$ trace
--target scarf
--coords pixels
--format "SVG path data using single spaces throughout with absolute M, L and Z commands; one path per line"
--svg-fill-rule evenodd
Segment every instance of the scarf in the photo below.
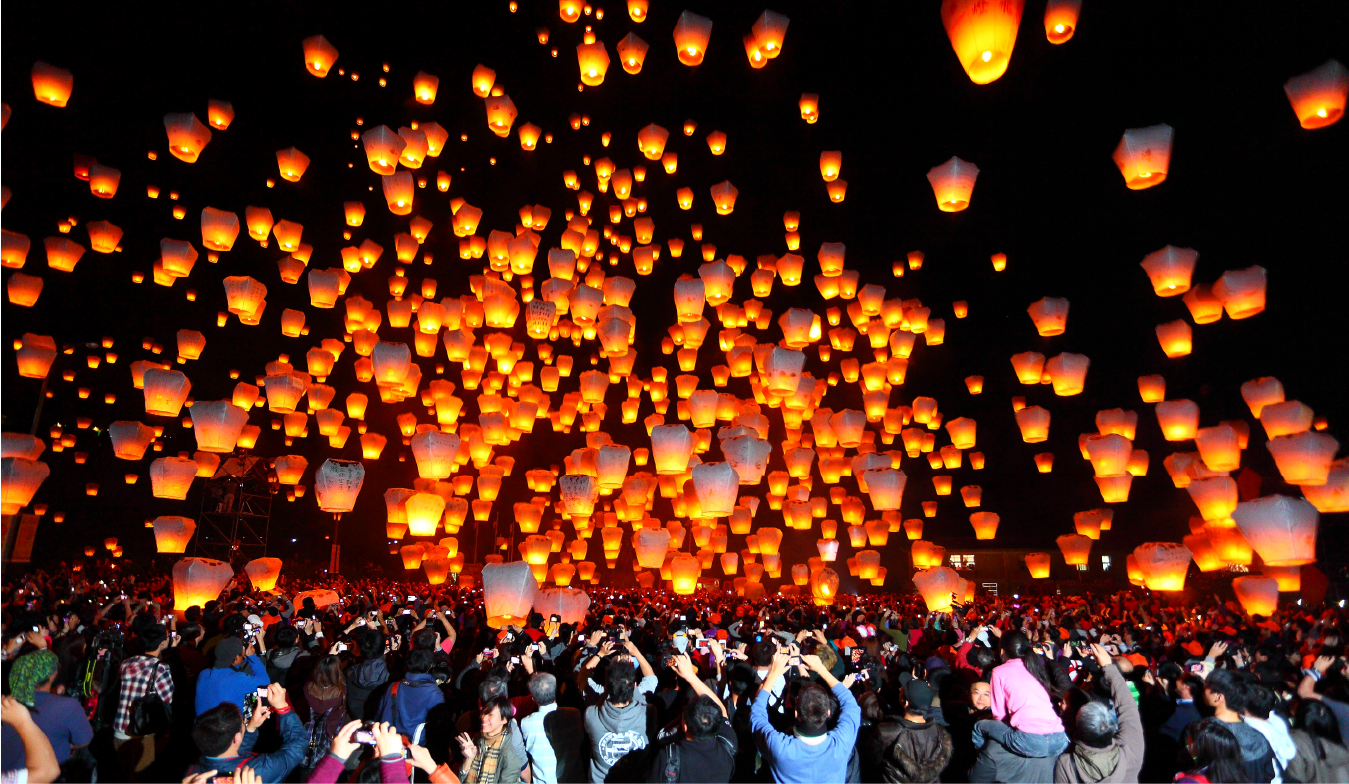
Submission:
M 509 728 L 507 726 L 497 738 L 490 740 L 484 737 L 479 739 L 477 752 L 464 781 L 478 784 L 495 784 L 498 780 L 498 769 L 501 753 Z
M 57 672 L 59 665 L 59 658 L 49 650 L 41 649 L 21 656 L 15 662 L 10 672 L 9 679 L 12 696 L 18 701 L 29 707 L 34 707 L 36 686 L 44 682 Z
M 1120 763 L 1122 752 L 1118 744 L 1113 743 L 1105 748 L 1094 748 L 1079 742 L 1074 745 L 1072 752 L 1072 759 L 1080 780 L 1088 782 L 1097 782 L 1102 781 L 1113 774 Z

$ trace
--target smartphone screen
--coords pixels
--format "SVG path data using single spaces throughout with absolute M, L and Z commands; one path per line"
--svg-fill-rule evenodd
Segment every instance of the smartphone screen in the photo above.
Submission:
M 418 598 L 414 595 L 410 595 L 406 598 L 408 602 L 415 602 Z

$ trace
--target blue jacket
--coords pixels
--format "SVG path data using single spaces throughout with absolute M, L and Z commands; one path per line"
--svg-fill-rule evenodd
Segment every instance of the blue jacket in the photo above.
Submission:
M 380 701 L 378 716 L 379 721 L 392 723 L 401 734 L 407 735 L 411 738 L 418 725 L 424 724 L 429 711 L 446 700 L 432 675 L 425 673 L 409 673 L 403 680 L 397 683 L 397 693 L 395 697 L 393 685 L 386 691 Z M 417 739 L 423 744 L 425 739 Z M 395 711 L 395 698 L 397 702 Z
M 1183 702 L 1177 701 L 1174 712 L 1159 728 L 1159 733 L 1179 742 L 1186 726 L 1200 720 L 1201 716 L 1192 701 Z
M 196 711 L 198 716 L 226 702 L 231 702 L 243 710 L 245 695 L 255 692 L 258 687 L 267 687 L 270 682 L 265 665 L 257 655 L 250 655 L 246 660 L 246 664 L 251 667 L 252 675 L 243 669 L 226 668 L 213 668 L 202 671 L 198 677 L 195 698 Z
M 842 709 L 836 727 L 827 734 L 824 741 L 817 745 L 810 745 L 799 737 L 778 732 L 770 723 L 767 710 L 767 699 L 756 694 L 751 707 L 751 723 L 762 754 L 770 766 L 774 780 L 780 784 L 842 782 L 846 780 L 848 763 L 856 742 L 860 720 L 860 709 L 853 695 L 840 683 L 831 689 Z
M 185 775 L 191 775 L 212 769 L 223 775 L 229 775 L 240 766 L 251 767 L 265 784 L 272 784 L 283 781 L 303 760 L 309 739 L 304 727 L 293 710 L 279 717 L 279 730 L 282 740 L 282 746 L 278 751 L 268 754 L 253 754 L 252 749 L 257 739 L 257 732 L 245 732 L 237 756 L 222 758 L 203 756 L 191 766 Z

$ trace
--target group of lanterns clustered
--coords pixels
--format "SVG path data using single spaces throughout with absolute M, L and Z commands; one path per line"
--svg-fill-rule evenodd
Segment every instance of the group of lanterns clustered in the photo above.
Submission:
M 377 265 L 385 249 L 371 238 L 341 249 L 341 266 L 310 269 L 304 226 L 258 207 L 201 210 L 201 246 L 214 264 L 241 233 L 286 253 L 277 264 L 282 284 L 306 283 L 312 309 L 342 308 L 344 331 L 305 352 L 303 371 L 285 353 L 223 400 L 194 401 L 187 374 L 153 358 L 129 363 L 152 424 L 119 420 L 106 427 L 116 459 L 140 462 L 175 417 L 195 435 L 197 452 L 154 458 L 149 471 L 153 497 L 184 500 L 195 477 L 213 475 L 223 454 L 257 445 L 261 432 L 249 412 L 265 405 L 287 445 L 309 434 L 311 415 L 332 448 L 343 449 L 355 424 L 362 460 L 325 459 L 312 475 L 319 509 L 339 515 L 352 510 L 364 480 L 363 462 L 380 459 L 389 437 L 366 429 L 367 391 L 349 391 L 340 409 L 328 380 L 349 345 L 357 382 L 374 385 L 380 404 L 408 407 L 396 421 L 418 471 L 412 487 L 385 489 L 387 538 L 425 540 L 396 548 L 405 566 L 437 584 L 469 571 L 455 536 L 468 519 L 489 521 L 502 484 L 518 470 L 513 457 L 495 454 L 547 422 L 555 432 L 583 431 L 587 439 L 558 466 L 523 471 L 533 498 L 510 509 L 521 560 L 488 554 L 481 572 L 494 625 L 545 606 L 576 619 L 590 600 L 571 583 L 601 581 L 590 545 L 596 530 L 610 570 L 627 542 L 640 585 L 691 594 L 717 566 L 743 597 L 763 595 L 762 579 L 781 577 L 783 529 L 810 531 L 819 520 L 818 556 L 790 566 L 784 592 L 809 591 L 818 604 L 832 604 L 838 591 L 839 517 L 855 555 L 846 559 L 849 574 L 882 586 L 888 575 L 879 550 L 901 529 L 910 541 L 915 584 L 933 611 L 972 594 L 975 585 L 944 565 L 945 549 L 922 538 L 923 518 L 901 519 L 905 460 L 925 459 L 934 470 L 983 469 L 973 419 L 946 418 L 933 397 L 892 405 L 920 334 L 928 347 L 943 343 L 946 324 L 918 300 L 893 298 L 846 266 L 843 242 L 822 243 L 814 283 L 822 297 L 847 306 L 773 313 L 765 304 L 775 286 L 797 287 L 807 275 L 796 211 L 783 216 L 787 253 L 746 259 L 702 242 L 695 275 L 683 274 L 672 288 L 678 319 L 661 342 L 679 370 L 653 365 L 648 379 L 636 375 L 635 279 L 605 273 L 628 253 L 637 279 L 650 274 L 663 255 L 682 260 L 687 243 L 674 235 L 659 243 L 647 200 L 634 193 L 649 169 L 594 160 L 594 186 L 613 202 L 601 211 L 576 170 L 561 173 L 577 200 L 555 245 L 544 250 L 548 274 L 535 291 L 536 262 L 554 209 L 526 204 L 513 230 L 478 233 L 484 211 L 455 196 L 450 225 L 463 260 L 488 259 L 482 274 L 468 277 L 469 293 L 441 297 L 431 277 L 409 293 L 406 268 L 396 268 L 383 306 L 346 291 L 354 276 Z M 1239 501 L 1234 478 L 1252 429 L 1242 420 L 1202 428 L 1196 403 L 1165 398 L 1165 378 L 1145 375 L 1138 385 L 1167 441 L 1196 445 L 1162 461 L 1176 487 L 1186 489 L 1201 513 L 1182 543 L 1144 543 L 1127 559 L 1130 580 L 1155 590 L 1180 590 L 1191 559 L 1205 572 L 1263 559 L 1263 575 L 1237 578 L 1236 593 L 1250 612 L 1268 614 L 1282 591 L 1297 590 L 1300 566 L 1314 561 L 1318 512 L 1349 512 L 1349 467 L 1321 419 L 1269 377 L 1250 381 L 1240 389 L 1285 480 L 1304 494 Z M 393 215 L 413 217 L 393 241 L 397 263 L 412 264 L 434 224 L 413 211 L 425 161 L 441 154 L 450 133 L 434 121 L 355 133 Z M 1254 316 L 1264 309 L 1265 269 L 1229 270 L 1211 284 L 1192 281 L 1198 252 L 1167 245 L 1141 261 L 1158 297 L 1182 296 L 1195 325 Z M 1003 76 L 1013 52 L 1023 1 L 944 0 L 940 14 L 956 55 L 972 82 L 986 84 Z M 1126 503 L 1133 477 L 1147 474 L 1149 455 L 1132 447 L 1138 413 L 1116 408 L 1096 415 L 1098 431 L 1079 440 L 1105 504 Z M 1301 127 L 1320 129 L 1341 119 L 1349 74 L 1334 60 L 1284 86 Z M 1128 189 L 1156 187 L 1168 176 L 1173 129 L 1162 125 L 1126 130 L 1113 156 Z M 3 512 L 12 515 L 30 503 L 49 471 L 40 437 L 3 434 Z M 169 154 L 190 165 L 235 118 L 230 103 L 211 100 L 204 124 L 191 112 L 164 116 Z M 1057 396 L 1081 394 L 1090 363 L 1085 355 L 1024 352 L 1010 359 L 1021 384 L 1051 384 Z M 180 608 L 212 598 L 234 576 L 227 563 L 183 558 L 173 572 Z M 227 276 L 219 324 L 261 324 L 269 286 L 251 276 Z M 927 172 L 940 211 L 968 208 L 979 169 L 957 156 Z M 509 138 L 519 112 L 491 69 L 480 64 L 469 77 L 493 134 Z M 766 10 L 742 40 L 750 67 L 760 69 L 781 53 L 789 19 Z M 1077 513 L 1074 533 L 1057 539 L 1066 564 L 1082 564 L 1114 515 L 1110 506 Z M 672 32 L 678 60 L 689 67 L 701 63 L 711 40 L 713 21 L 685 10 Z M 164 238 L 151 278 L 162 287 L 191 275 L 200 252 L 191 241 Z M 20 376 L 45 379 L 58 353 L 53 336 L 26 334 L 14 341 Z M 588 25 L 577 48 L 580 89 L 602 86 L 612 59 Z M 72 73 L 40 62 L 31 71 L 35 99 L 64 107 L 74 88 Z M 637 134 L 638 152 L 669 175 L 678 169 L 668 130 L 652 123 Z M 1066 43 L 1076 29 L 1081 0 L 1048 0 L 1044 23 L 1050 44 Z M 196 528 L 190 517 L 162 516 L 150 522 L 160 552 L 183 553 Z M 74 219 L 42 243 L 51 270 L 72 273 L 86 248 L 68 236 Z M 121 172 L 77 155 L 75 172 L 100 200 L 117 196 Z M 1027 309 L 1041 337 L 1065 333 L 1069 301 L 1047 296 Z M 1051 412 L 1014 399 L 1015 420 L 1027 444 L 1047 440 Z M 328 77 L 339 51 L 321 35 L 303 41 L 304 67 L 317 78 Z M 642 420 L 650 441 L 633 449 L 601 429 L 606 418 L 637 424 L 645 396 L 654 412 Z M 14 271 L 6 282 L 9 305 L 31 308 L 42 294 L 43 278 Z M 283 454 L 272 461 L 290 500 L 304 496 L 305 457 Z M 1156 327 L 1168 358 L 1190 353 L 1192 327 L 1183 318 Z M 650 47 L 631 31 L 613 47 L 626 74 L 639 74 Z M 86 225 L 90 249 L 102 255 L 120 250 L 122 228 L 97 220 Z M 831 202 L 843 202 L 842 151 L 824 151 L 819 166 Z M 822 405 L 831 386 L 859 384 L 865 410 L 833 410 Z M 281 180 L 301 181 L 311 160 L 293 146 L 275 154 Z M 2 265 L 23 268 L 31 240 L 5 229 Z M 436 356 L 461 367 L 458 385 L 440 376 L 425 382 L 418 359 Z M 245 567 L 256 588 L 274 587 L 281 561 L 261 558 Z M 202 332 L 177 332 L 177 364 L 197 359 L 206 345 Z M 552 397 L 577 368 L 564 343 L 596 352 L 571 391 Z M 727 180 L 708 189 L 717 215 L 732 214 L 738 190 Z M 440 78 L 421 71 L 412 80 L 415 101 L 434 105 Z M 284 337 L 308 335 L 305 310 L 284 309 L 278 321 Z M 981 509 L 969 517 L 977 539 L 994 539 L 1000 516 Z M 564 23 L 602 12 L 576 0 L 559 0 Z M 523 151 L 553 137 L 525 122 L 516 129 Z M 366 204 L 350 200 L 341 205 L 348 228 L 362 226 Z M 819 379 L 806 371 L 807 349 L 838 368 Z M 819 122 L 819 96 L 805 93 L 798 104 L 804 122 Z M 1025 556 L 1032 578 L 1049 577 L 1050 553 Z M 723 354 L 706 379 L 696 373 L 700 348 Z M 959 493 L 967 509 L 982 506 L 982 488 L 965 484 Z M 673 518 L 664 523 L 651 515 L 656 494 L 670 501 Z M 51 428 L 53 452 L 75 446 L 75 434 Z M 626 0 L 632 23 L 647 21 L 648 0 Z M 705 138 L 713 156 L 726 150 L 727 134 L 715 130 Z M 896 277 L 923 264 L 916 250 L 892 269 Z M 574 528 L 574 537 L 544 521 L 550 507 Z M 935 495 L 951 495 L 953 476 L 933 474 Z M 691 210 L 696 193 L 686 186 L 675 194 L 679 210 Z M 768 441 L 771 411 L 785 429 L 780 444 Z M 745 276 L 753 296 L 735 301 L 734 288 Z M 744 399 L 726 390 L 741 378 L 752 394 Z M 90 368 L 117 358 L 109 351 L 88 356 Z M 1052 471 L 1053 454 L 1035 457 L 1040 472 Z M 969 394 L 982 393 L 983 377 L 968 377 Z M 435 189 L 448 192 L 450 175 L 438 172 Z M 781 525 L 767 521 L 761 506 L 781 514 Z M 589 125 L 589 116 L 572 115 L 571 128 Z M 924 517 L 936 516 L 936 501 L 924 501 Z M 767 484 L 764 498 L 740 492 Z M 785 469 L 768 471 L 776 450 Z M 936 446 L 943 423 L 951 443 Z M 411 329 L 411 345 L 391 336 Z

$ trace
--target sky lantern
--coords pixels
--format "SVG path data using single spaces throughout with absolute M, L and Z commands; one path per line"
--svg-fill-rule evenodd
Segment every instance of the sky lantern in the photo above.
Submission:
M 338 57 L 338 50 L 321 35 L 316 35 L 302 40 L 306 68 L 311 74 L 321 78 L 325 77 Z
M 1181 399 L 1156 403 L 1156 413 L 1165 441 L 1183 441 L 1193 439 L 1197 431 L 1199 415 L 1199 406 L 1191 400 Z
M 115 197 L 120 180 L 121 173 L 118 169 L 95 162 L 89 168 L 90 193 L 98 198 L 109 199 Z
M 1284 89 L 1301 126 L 1307 129 L 1316 129 L 1335 124 L 1342 117 L 1349 90 L 1349 71 L 1338 61 L 1331 59 L 1310 72 L 1289 79 L 1284 85 Z
M 439 82 L 439 77 L 419 71 L 413 78 L 414 99 L 421 104 L 433 104 L 435 100 Z
M 270 557 L 263 557 L 251 560 L 245 564 L 243 570 L 248 576 L 255 591 L 270 591 L 275 588 L 282 566 L 282 559 Z
M 31 72 L 31 79 L 35 98 L 42 103 L 58 107 L 65 107 L 70 97 L 73 87 L 73 75 L 69 70 L 50 65 L 41 61 L 36 61 Z
M 978 166 L 954 157 L 945 163 L 934 167 L 928 172 L 927 177 L 933 189 L 940 210 L 944 212 L 960 212 L 968 207 L 979 171 Z M 952 1 L 946 0 L 944 7 Z
M 582 13 L 584 3 L 577 0 L 559 0 L 559 16 L 564 22 L 571 23 L 578 21 Z
M 519 129 L 519 136 L 522 149 L 528 151 L 534 150 L 541 135 L 542 129 L 530 123 L 524 123 Z
M 85 252 L 85 247 L 65 237 L 46 237 L 44 243 L 48 265 L 52 269 L 64 272 L 73 272 L 76 265 Z
M 658 160 L 662 157 L 669 134 L 668 130 L 653 123 L 641 129 L 638 133 L 638 147 L 646 158 L 650 160 Z
M 1265 405 L 1284 402 L 1285 398 L 1284 388 L 1279 380 L 1273 377 L 1261 377 L 1244 382 L 1239 389 L 1243 399 L 1249 407 L 1253 416 L 1259 420 Z
M 508 625 L 520 625 L 525 623 L 538 592 L 538 583 L 527 562 L 514 561 L 507 563 L 490 563 L 484 566 L 482 572 L 484 603 L 487 616 L 487 624 L 492 628 L 502 628 Z
M 768 59 L 774 59 L 780 54 L 787 29 L 790 21 L 787 16 L 765 9 L 752 26 L 751 32 L 759 48 Z
M 158 368 L 146 369 L 143 378 L 143 387 L 146 413 L 157 416 L 177 417 L 191 388 L 191 384 L 186 375 L 178 371 Z
M 1000 519 L 996 513 L 982 511 L 971 514 L 970 522 L 975 532 L 975 539 L 980 540 L 991 540 L 995 538 Z
M 802 118 L 809 124 L 813 124 L 819 120 L 819 98 L 817 94 L 809 93 L 803 93 L 798 102 L 798 107 Z
M 1025 443 L 1039 443 L 1047 440 L 1050 421 L 1050 412 L 1039 406 L 1030 406 L 1015 412 L 1015 418 Z
M 1030 305 L 1027 310 L 1040 336 L 1055 336 L 1063 334 L 1066 330 L 1066 324 L 1069 308 L 1069 302 L 1066 298 L 1052 297 L 1045 297 Z
M 365 132 L 361 137 L 362 142 L 370 169 L 379 175 L 390 175 L 394 173 L 400 157 L 407 144 L 406 140 L 386 125 L 380 125 Z
M 2 251 L 0 249 L 0 258 L 3 262 L 3 267 L 17 269 L 23 267 L 26 261 L 26 257 L 31 246 L 31 241 L 27 236 L 4 228 L 1 235 L 3 239 Z
M 306 459 L 298 455 L 283 455 L 273 460 L 273 465 L 278 477 L 278 483 L 285 485 L 297 485 L 303 476 L 308 464 Z
M 826 182 L 832 182 L 838 178 L 841 169 L 842 155 L 841 151 L 825 151 L 820 154 L 820 169 L 822 178 Z
M 320 511 L 336 513 L 350 512 L 354 506 L 365 476 L 364 466 L 358 461 L 326 459 L 316 472 L 314 486 Z
M 1280 587 L 1279 581 L 1272 577 L 1246 575 L 1233 579 L 1232 587 L 1236 597 L 1246 612 L 1252 616 L 1270 616 L 1277 610 Z
M 701 64 L 709 43 L 713 23 L 711 19 L 684 10 L 676 24 L 673 35 L 680 63 L 690 66 L 696 66 Z
M 202 245 L 209 250 L 218 251 L 230 251 L 240 231 L 240 223 L 237 213 L 221 210 L 209 206 L 202 209 L 200 220 L 202 240 Z
M 1339 444 L 1337 440 L 1325 433 L 1308 430 L 1302 432 L 1277 436 L 1266 443 L 1285 482 L 1303 486 L 1320 486 L 1326 484 Z
M 1205 466 L 1212 471 L 1233 471 L 1240 468 L 1241 456 L 1241 439 L 1236 429 L 1229 424 L 1223 423 L 1217 426 L 1208 428 L 1200 428 L 1196 431 L 1195 442 Z
M 496 74 L 494 70 L 480 63 L 474 68 L 471 78 L 471 86 L 474 93 L 481 98 L 487 98 L 490 94 L 495 81 Z
M 344 216 L 346 224 L 353 227 L 362 225 L 365 215 L 365 208 L 362 202 L 356 201 L 348 201 L 344 203 Z
M 1331 513 L 1349 511 L 1349 458 L 1343 458 L 1330 464 L 1325 484 L 1319 485 L 1306 485 L 1301 488 L 1306 499 L 1321 513 Z
M 419 476 L 426 479 L 444 479 L 449 477 L 457 467 L 455 460 L 462 443 L 460 436 L 453 433 L 444 433 L 433 430 L 425 430 L 413 436 L 411 440 L 411 447 L 417 466 Z
M 1174 321 L 1156 325 L 1155 330 L 1160 346 L 1168 358 L 1176 358 L 1189 355 L 1192 350 L 1192 330 L 1188 323 L 1183 318 Z
M 154 497 L 176 500 L 185 500 L 192 483 L 197 473 L 197 463 L 190 459 L 171 456 L 156 459 L 151 464 L 149 471 L 152 485 L 152 493 Z
M 1185 488 L 1197 507 L 1203 520 L 1208 521 L 1223 521 L 1232 515 L 1238 504 L 1238 488 L 1235 480 L 1227 476 L 1193 478 Z
M 265 245 L 272 231 L 274 223 L 273 217 L 269 209 L 251 206 L 247 206 L 245 210 L 245 221 L 249 234 L 252 238 Z
M 211 98 L 208 102 L 208 124 L 213 128 L 220 130 L 226 130 L 235 118 L 235 111 L 230 102 Z
M 1268 402 L 1262 406 L 1259 418 L 1268 438 L 1272 439 L 1280 436 L 1303 432 L 1310 429 L 1314 420 L 1314 413 L 1312 409 L 1299 401 L 1290 401 Z
M 1130 189 L 1137 190 L 1148 188 L 1159 184 L 1167 178 L 1173 135 L 1173 128 L 1165 123 L 1144 128 L 1130 129 L 1125 131 L 1113 155 L 1116 164 Z
M 809 573 L 808 579 L 814 604 L 818 606 L 826 606 L 831 605 L 835 602 L 838 591 L 839 579 L 837 572 L 830 568 L 825 567 Z
M 627 0 L 627 7 L 629 15 L 632 21 L 637 23 L 641 23 L 645 21 L 647 17 L 649 5 L 649 0 Z
M 1028 553 L 1024 558 L 1025 563 L 1033 579 L 1045 579 L 1049 577 L 1051 565 L 1051 557 L 1049 553 Z
M 1045 11 L 1044 22 L 1047 39 L 1051 43 L 1057 45 L 1065 43 L 1072 38 L 1076 28 L 1081 8 L 1082 0 L 1048 0 Z
M 958 588 L 958 583 L 961 579 L 956 571 L 947 566 L 935 566 L 913 576 L 914 586 L 923 597 L 929 612 L 950 612 L 954 594 Z
M 438 531 L 446 505 L 445 499 L 435 493 L 417 492 L 404 499 L 401 505 L 405 515 L 409 534 L 413 536 L 434 536 Z
M 1192 275 L 1199 255 L 1196 250 L 1168 245 L 1147 255 L 1140 264 L 1148 275 L 1157 296 L 1168 297 L 1184 294 L 1190 289 Z
M 43 281 L 41 277 L 31 276 L 16 272 L 12 274 L 7 282 L 7 296 L 10 303 L 24 307 L 31 307 L 37 302 L 43 287 Z
M 659 569 L 662 565 L 670 545 L 670 532 L 662 528 L 644 528 L 635 532 L 632 540 L 638 563 L 643 568 L 652 568 Z
M 1170 542 L 1149 542 L 1136 547 L 1133 554 L 1143 575 L 1145 585 L 1149 590 L 1170 592 L 1183 590 L 1188 568 L 1194 554 L 1182 544 Z
M 401 170 L 381 177 L 383 190 L 390 212 L 396 215 L 406 215 L 411 213 L 413 204 L 414 186 L 411 171 Z
M 17 514 L 22 507 L 27 506 L 50 473 L 50 468 L 45 462 L 16 456 L 5 456 L 1 462 L 0 480 L 0 513 L 7 515 Z
M 1087 564 L 1093 540 L 1086 536 L 1079 534 L 1067 534 L 1057 537 L 1056 541 L 1065 559 L 1065 563 L 1070 566 Z
M 42 378 L 46 377 L 56 356 L 57 351 L 54 339 L 50 336 L 36 335 L 26 332 L 21 339 L 22 344 L 16 353 L 16 357 L 19 375 L 26 378 Z
M 163 120 L 168 138 L 169 150 L 173 156 L 188 163 L 194 163 L 206 145 L 210 142 L 212 134 L 209 128 L 205 125 L 192 113 L 170 113 L 165 115 Z
M 187 517 L 166 515 L 155 518 L 152 524 L 156 542 L 156 553 L 184 553 L 189 542 L 196 528 L 195 521 Z
M 115 457 L 126 460 L 140 460 L 144 455 L 155 437 L 153 428 L 139 422 L 117 421 L 108 426 L 108 430 L 114 452 Z
M 225 400 L 217 401 L 196 401 L 191 410 L 193 426 L 197 447 L 201 451 L 220 453 L 229 453 L 233 451 L 240 433 L 248 420 L 247 412 Z
M 673 593 L 680 595 L 692 595 L 697 589 L 697 584 L 701 571 L 701 561 L 695 556 L 680 552 L 669 563 Z
M 276 151 L 276 157 L 281 178 L 289 182 L 298 182 L 306 171 L 310 161 L 309 157 L 294 147 Z
M 987 84 L 1000 78 L 1006 71 L 1015 43 L 1020 20 L 1024 6 L 1024 0 L 942 0 L 941 17 L 948 36 L 959 61 L 969 77 L 975 84 Z
M 495 134 L 503 138 L 508 136 L 512 125 L 518 114 L 515 106 L 509 97 L 505 94 L 498 96 L 490 96 L 485 99 L 485 104 L 488 126 Z
M 174 611 L 183 612 L 192 607 L 200 607 L 219 598 L 220 593 L 227 587 L 234 577 L 233 569 L 229 563 L 207 558 L 183 558 L 174 564 L 172 572 L 174 604 Z
M 1213 286 L 1213 294 L 1221 301 L 1229 319 L 1244 319 L 1258 314 L 1264 310 L 1266 293 L 1266 270 L 1258 265 L 1241 270 L 1227 270 Z
M 598 86 L 602 84 L 611 61 L 604 43 L 598 40 L 588 43 L 578 44 L 576 48 L 581 82 L 587 86 Z

